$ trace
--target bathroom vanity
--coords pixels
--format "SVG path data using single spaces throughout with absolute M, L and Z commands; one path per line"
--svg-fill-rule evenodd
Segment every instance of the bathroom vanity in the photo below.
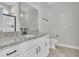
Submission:
M 7 8 L 2 8 L 2 9 L 0 8 L 1 13 L 0 16 L 0 26 L 1 24 L 0 29 L 0 57 L 43 57 L 48 56 L 49 52 L 49 35 L 48 33 L 44 31 L 46 33 L 38 33 L 43 31 L 40 31 L 39 26 L 40 25 L 38 21 L 39 21 L 39 14 L 40 14 L 38 9 L 34 7 L 27 3 L 23 2 L 18 2 L 16 3 L 8 8 L 10 8 L 10 10 L 5 9 Z M 6 5 L 5 3 L 2 4 Z M 7 10 L 7 13 L 4 13 L 6 12 Z M 28 30 L 28 31 L 26 30 L 27 28 Z M 3 12 L 4 10 L 5 12 Z M 25 35 L 26 34 L 28 35 Z
M 39 35 L 35 35 L 34 37 L 33 35 L 23 35 L 20 39 L 21 40 L 4 46 L 2 46 L 0 47 L 0 57 L 45 57 L 45 56 L 48 56 L 49 53 L 49 34 L 39 34 Z M 19 39 L 19 38 L 18 39 Z

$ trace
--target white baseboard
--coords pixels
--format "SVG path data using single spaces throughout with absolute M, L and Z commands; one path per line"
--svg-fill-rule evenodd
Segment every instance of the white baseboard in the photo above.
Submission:
M 58 46 L 70 48 L 77 49 L 79 49 L 79 47 L 78 46 L 74 46 L 63 44 L 55 44 Z

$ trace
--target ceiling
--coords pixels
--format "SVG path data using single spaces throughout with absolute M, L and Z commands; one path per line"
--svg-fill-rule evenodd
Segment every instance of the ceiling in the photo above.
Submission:
M 26 3 L 21 3 L 21 7 L 20 5 L 21 9 L 21 11 L 26 12 L 32 11 L 37 9 L 35 9 L 35 8 L 31 6 Z
M 11 6 L 15 5 L 17 2 L 1 2 L 6 5 Z M 57 3 L 58 2 L 44 2 L 45 4 L 50 5 Z M 41 1 L 40 3 L 42 3 Z
M 44 2 L 48 5 L 51 5 L 56 3 L 58 2 Z
M 21 11 L 26 12 L 33 10 L 35 10 L 35 8 L 34 8 L 26 3 L 27 2 L 25 2 L 21 3 L 21 4 L 20 8 L 21 6 Z M 16 5 L 17 2 L 2 2 L 2 4 L 6 5 L 11 7 L 12 6 Z
M 17 2 L 0 2 L 6 5 L 11 6 L 15 5 Z

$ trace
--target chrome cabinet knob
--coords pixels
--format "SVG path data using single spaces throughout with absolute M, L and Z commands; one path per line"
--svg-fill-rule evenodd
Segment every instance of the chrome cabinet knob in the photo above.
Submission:
M 14 25 L 11 25 L 11 27 L 14 27 Z
M 47 42 L 46 41 L 45 46 L 47 46 Z
M 38 48 L 36 48 L 36 54 L 38 54 Z
M 37 47 L 39 48 L 39 53 L 41 51 L 41 47 Z

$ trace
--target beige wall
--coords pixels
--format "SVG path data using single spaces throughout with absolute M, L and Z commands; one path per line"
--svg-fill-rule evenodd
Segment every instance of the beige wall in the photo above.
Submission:
M 79 3 L 57 3 L 52 5 L 51 4 L 49 11 L 49 19 L 50 19 L 49 23 L 50 27 L 51 38 L 55 38 L 55 37 L 58 33 L 59 37 L 58 40 L 60 44 L 68 45 L 72 46 L 76 46 L 79 47 Z

